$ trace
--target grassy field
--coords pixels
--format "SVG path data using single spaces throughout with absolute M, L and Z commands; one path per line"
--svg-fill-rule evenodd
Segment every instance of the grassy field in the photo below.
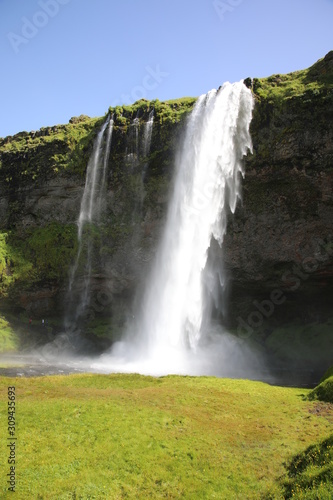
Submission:
M 172 376 L 156 378 L 133 375 L 95 375 L 88 374 L 34 378 L 0 378 L 1 401 L 0 450 L 1 475 L 0 498 L 35 499 L 116 499 L 131 498 L 148 499 L 169 498 L 202 499 L 317 498 L 330 499 L 330 479 L 321 478 L 322 496 L 304 496 L 320 457 L 320 473 L 330 462 L 332 441 L 306 449 L 332 435 L 333 412 L 331 403 L 305 400 L 310 391 L 303 389 L 274 387 L 263 383 L 243 380 L 218 379 L 211 377 L 184 377 Z M 7 440 L 7 386 L 16 386 L 16 494 L 7 491 L 6 475 L 9 471 Z M 302 477 L 295 474 L 299 470 Z

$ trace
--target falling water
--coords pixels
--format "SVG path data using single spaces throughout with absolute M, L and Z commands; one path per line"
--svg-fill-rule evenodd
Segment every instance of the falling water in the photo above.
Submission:
M 83 231 L 85 226 L 92 223 L 99 223 L 105 198 L 106 175 L 109 158 L 113 127 L 113 117 L 109 116 L 100 129 L 95 140 L 92 153 L 87 166 L 86 179 L 85 186 L 81 202 L 80 212 L 78 220 L 78 251 L 75 263 L 72 269 L 69 282 L 69 296 L 72 291 L 73 284 L 77 276 L 78 267 L 83 247 Z M 81 292 L 80 300 L 75 312 L 74 319 L 77 320 L 84 311 L 89 302 L 89 288 L 91 279 L 93 250 L 93 241 L 91 235 L 88 235 L 86 244 L 85 267 L 84 285 Z M 72 306 L 70 298 L 68 307 Z
M 144 124 L 144 128 L 143 149 L 143 153 L 144 157 L 147 157 L 150 151 L 150 149 L 152 134 L 154 118 L 154 110 L 152 110 L 149 114 L 148 121 Z
M 102 212 L 103 206 L 103 201 L 105 201 L 105 194 L 106 180 L 107 168 L 109 160 L 111 148 L 111 142 L 114 123 L 113 114 L 110 118 L 107 131 L 107 135 L 105 145 L 105 149 L 103 162 L 103 166 L 100 185 L 100 189 L 99 190 L 96 210 L 96 214 L 95 218 L 99 220 Z
M 210 323 L 207 317 L 205 282 L 211 277 L 207 275 L 208 250 L 214 238 L 221 247 L 226 229 L 227 211 L 234 213 L 241 188 L 240 180 L 243 175 L 242 159 L 252 147 L 249 126 L 252 118 L 253 102 L 252 94 L 241 81 L 234 84 L 226 83 L 218 91 L 213 90 L 199 98 L 187 122 L 185 139 L 177 159 L 173 194 L 170 201 L 165 228 L 142 302 L 139 316 L 129 330 L 127 340 L 113 349 L 113 363 L 121 358 L 124 363 L 118 363 L 116 370 L 136 370 L 146 373 L 198 373 L 192 362 L 200 357 L 202 338 L 212 333 L 206 329 Z M 211 362 L 216 353 L 213 346 L 209 352 L 210 357 L 201 373 L 215 373 Z M 216 363 L 221 363 L 221 359 L 215 359 Z M 132 339 L 135 333 L 137 342 Z
M 129 130 L 129 137 L 128 135 L 129 146 L 126 150 L 126 159 L 132 169 L 138 165 L 139 157 L 139 130 L 140 120 L 136 117 L 131 124 Z
M 103 125 L 97 136 L 94 146 L 93 151 L 88 164 L 87 169 L 85 186 L 83 194 L 78 222 L 78 237 L 81 241 L 83 227 L 85 223 L 98 219 L 100 215 L 99 210 L 99 204 L 95 201 L 100 198 L 104 188 L 106 173 L 106 169 L 109 157 L 109 153 L 113 127 L 113 120 L 110 116 Z M 103 153 L 102 143 L 105 131 L 108 125 L 108 130 L 103 163 L 101 160 Z
M 143 147 L 143 154 L 144 158 L 147 158 L 149 154 L 150 150 L 152 135 L 153 126 L 154 118 L 154 110 L 152 110 L 149 114 L 148 120 L 144 125 Z M 143 167 L 142 174 L 142 180 L 144 181 L 145 179 L 148 163 L 146 162 Z
M 240 196 L 240 177 L 243 173 L 242 166 L 242 158 L 252 146 L 249 131 L 253 105 L 251 93 L 241 82 L 232 85 L 227 83 L 218 92 L 213 90 L 199 98 L 188 122 L 184 144 L 177 162 L 179 166 L 164 233 L 144 301 L 142 317 L 139 323 L 140 337 L 148 349 L 154 352 L 170 347 L 195 349 L 198 344 L 202 331 L 205 300 L 203 286 L 205 269 L 209 247 L 213 237 L 221 246 L 226 229 L 227 206 L 234 213 L 237 200 Z

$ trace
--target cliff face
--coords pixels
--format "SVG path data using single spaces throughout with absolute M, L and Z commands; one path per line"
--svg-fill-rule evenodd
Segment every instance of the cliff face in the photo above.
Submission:
M 253 154 L 245 158 L 245 178 L 243 184 L 243 201 L 229 220 L 223 251 L 213 245 L 211 258 L 223 263 L 229 277 L 229 315 L 222 320 L 236 327 L 240 318 L 253 330 L 256 315 L 248 316 L 257 309 L 253 302 L 272 301 L 272 291 L 278 291 L 286 298 L 280 306 L 277 302 L 268 320 L 277 324 L 296 319 L 315 321 L 319 316 L 326 320 L 330 315 L 329 302 L 332 298 L 333 255 L 333 148 L 331 118 L 333 111 L 333 51 L 309 69 L 287 75 L 276 75 L 267 79 L 247 79 L 256 100 L 252 124 Z M 0 140 L 0 309 L 38 318 L 44 316 L 62 318 L 65 307 L 68 274 L 77 252 L 77 220 L 85 182 L 85 170 L 93 145 L 93 141 L 104 119 L 78 117 L 67 125 L 48 128 Z M 103 336 L 106 332 L 115 339 L 125 323 L 129 309 L 147 274 L 163 225 L 179 136 L 184 132 L 184 122 L 196 99 L 188 98 L 165 103 L 141 101 L 132 106 L 114 108 L 114 128 L 109 165 L 107 200 L 102 224 L 95 231 L 95 256 L 92 284 L 94 297 L 86 329 Z M 155 115 L 151 147 L 148 159 L 142 155 L 143 128 L 153 107 Z M 82 272 L 73 289 L 73 297 L 78 296 L 83 281 L 83 262 L 79 262 Z M 135 117 L 139 117 L 138 144 L 132 123 Z
M 271 289 L 280 288 L 286 295 L 286 303 L 273 314 L 281 319 L 300 318 L 312 321 L 329 314 L 332 301 L 333 253 L 333 130 L 331 124 L 333 108 L 332 80 L 333 74 L 333 51 L 307 71 L 302 71 L 289 75 L 277 75 L 265 80 L 253 80 L 253 88 L 257 102 L 251 126 L 254 154 L 247 157 L 245 163 L 246 174 L 243 185 L 243 202 L 230 222 L 226 238 L 225 260 L 233 280 L 235 295 L 234 307 L 245 315 L 254 311 L 253 300 L 268 299 Z M 243 306 L 237 302 L 239 293 L 242 299 Z

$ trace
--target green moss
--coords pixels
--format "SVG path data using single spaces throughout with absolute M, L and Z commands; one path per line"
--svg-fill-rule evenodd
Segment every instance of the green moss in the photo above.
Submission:
M 0 140 L 0 183 L 8 193 L 9 201 L 9 225 L 14 227 L 20 216 L 22 202 L 18 194 L 20 189 L 46 182 L 51 178 L 58 175 L 76 175 L 83 177 L 85 173 L 87 164 L 92 151 L 94 139 L 105 117 L 91 119 L 85 116 L 71 118 L 69 124 L 43 128 L 36 132 L 21 132 L 12 137 L 8 137 Z M 171 164 L 170 151 L 174 145 L 173 141 L 177 134 L 175 127 L 180 124 L 193 107 L 196 98 L 183 98 L 165 102 L 140 100 L 130 106 L 118 106 L 108 111 L 114 113 L 115 121 L 112 151 L 113 179 L 117 188 L 117 181 L 129 183 L 133 181 L 129 177 L 125 178 L 126 172 L 121 172 L 124 168 L 123 153 L 127 146 L 128 137 L 127 132 L 134 118 L 138 117 L 140 126 L 145 123 L 151 110 L 154 109 L 155 116 L 152 143 L 152 149 L 160 153 L 149 161 L 153 166 L 153 171 L 147 174 L 155 174 L 155 169 L 169 169 Z M 130 185 L 129 191 L 134 192 Z
M 110 325 L 108 321 L 102 322 L 104 321 L 99 320 L 95 320 L 91 322 L 90 322 L 87 329 L 87 332 L 92 334 L 98 337 L 106 337 L 110 336 Z
M 331 403 L 333 403 L 333 376 L 331 376 L 322 382 L 310 392 L 309 397 L 308 395 L 309 400 L 316 400 L 323 401 Z
M 140 123 L 145 122 L 150 111 L 154 110 L 154 124 L 165 125 L 175 124 L 181 122 L 184 117 L 192 110 L 197 98 L 193 97 L 186 97 L 182 98 L 162 102 L 158 100 L 149 101 L 142 99 L 131 105 L 116 106 L 115 108 L 109 108 L 110 113 L 115 115 L 115 126 L 128 127 L 134 118 L 138 118 Z
M 306 450 L 296 455 L 290 462 L 287 467 L 287 472 L 288 478 L 283 482 L 282 491 L 282 497 L 270 496 L 264 498 L 281 498 L 288 499 L 293 498 L 305 500 L 330 500 L 333 496 L 333 435 L 318 444 L 309 446 Z
M 163 102 L 156 101 L 155 105 L 156 117 L 160 124 L 165 124 L 163 125 L 178 123 L 192 110 L 197 98 L 187 97 L 186 98 L 171 100 Z
M 46 226 L 34 229 L 26 241 L 28 254 L 40 276 L 47 279 L 56 279 L 63 278 L 68 275 L 68 266 L 75 256 L 77 251 L 77 227 L 73 224 L 64 226 L 56 222 L 52 222 Z
M 331 366 L 325 373 L 321 379 L 320 378 L 320 383 L 325 381 L 327 379 L 331 377 L 333 377 L 333 366 Z
M 270 334 L 265 343 L 265 345 L 269 352 L 282 362 L 297 363 L 298 361 L 307 362 L 312 366 L 318 363 L 329 365 L 331 362 L 333 349 L 332 328 L 332 322 L 328 322 L 324 324 L 292 325 L 285 327 L 277 328 Z
M 17 350 L 19 346 L 19 341 L 18 337 L 10 324 L 4 317 L 0 316 L 0 353 L 6 352 L 13 351 Z
M 4 232 L 0 232 L 0 297 L 6 297 L 13 286 L 16 285 L 18 289 L 32 286 L 33 284 L 42 280 L 57 280 L 67 278 L 68 274 L 68 269 L 76 254 L 77 250 L 77 229 L 74 224 L 68 225 L 63 225 L 53 222 L 45 226 L 34 228 L 20 233 L 12 231 Z
M 113 318 L 96 318 L 88 323 L 85 329 L 85 333 L 94 337 L 101 339 L 105 339 L 114 342 L 118 341 L 121 339 L 123 332 L 123 326 L 118 324 Z
M 306 97 L 310 99 L 320 95 L 322 91 L 327 92 L 333 89 L 333 72 L 330 63 L 330 53 L 324 58 L 320 60 L 308 69 L 294 72 L 282 75 L 278 74 L 265 78 L 255 78 L 253 81 L 253 91 L 260 100 L 266 100 L 276 103 L 296 97 L 301 96 Z
M 4 297 L 7 296 L 10 286 L 18 280 L 30 280 L 34 281 L 34 273 L 33 264 L 29 259 L 24 251 L 25 244 L 22 240 L 22 245 L 16 245 L 13 241 L 13 232 L 0 232 L 0 297 Z
M 166 203 L 169 189 L 169 179 L 165 176 L 158 176 L 160 177 L 150 176 L 149 180 L 145 186 L 146 192 L 144 203 L 146 210 L 149 207 L 156 210 L 158 206 L 162 203 Z
M 28 185 L 39 180 L 45 180 L 60 172 L 71 174 L 83 175 L 92 149 L 93 140 L 101 123 L 104 118 L 95 118 L 52 127 L 43 128 L 36 132 L 23 132 L 7 138 L 0 140 L 0 180 L 9 191 L 17 191 L 18 187 Z

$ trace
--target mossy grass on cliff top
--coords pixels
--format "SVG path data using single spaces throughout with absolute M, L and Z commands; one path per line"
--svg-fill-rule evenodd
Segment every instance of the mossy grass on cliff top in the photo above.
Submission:
M 188 112 L 192 110 L 197 98 L 191 97 L 186 97 L 184 98 L 171 100 L 163 102 L 155 101 L 156 117 L 160 124 L 173 123 L 179 122 Z
M 74 173 L 82 175 L 85 170 L 92 148 L 93 141 L 98 129 L 104 118 L 84 118 L 72 118 L 70 124 L 42 128 L 38 131 L 28 132 L 21 132 L 15 135 L 0 139 L 0 181 L 7 187 L 17 189 L 18 186 L 33 182 L 39 179 L 45 180 L 60 172 Z
M 74 175 L 84 175 L 93 147 L 93 143 L 97 133 L 106 116 L 98 118 L 90 118 L 82 115 L 78 117 L 73 117 L 68 124 L 42 128 L 38 131 L 28 132 L 21 132 L 15 135 L 0 139 L 0 182 L 5 188 L 16 192 L 19 187 L 30 185 L 39 181 L 45 181 L 56 174 Z M 162 102 L 158 100 L 150 101 L 142 99 L 131 105 L 126 105 L 109 108 L 107 114 L 113 113 L 115 132 L 118 128 L 121 134 L 126 133 L 134 118 L 138 118 L 140 123 L 146 122 L 150 113 L 154 108 L 154 123 L 163 126 L 163 134 L 173 125 L 179 123 L 193 107 L 197 98 L 189 97 Z
M 59 125 L 44 127 L 37 131 L 28 132 L 24 131 L 18 133 L 13 136 L 10 136 L 0 139 L 0 147 L 1 151 L 19 151 L 39 146 L 55 141 L 63 142 L 71 148 L 88 132 L 98 124 L 101 123 L 102 118 L 93 118 L 85 117 L 84 119 L 82 114 L 81 117 L 72 117 L 69 123 Z
M 301 399 L 299 389 L 273 387 L 262 383 L 243 380 L 230 380 L 211 377 L 186 377 L 172 376 L 157 378 L 134 375 L 97 375 L 87 374 L 33 378 L 0 378 L 0 397 L 6 400 L 8 386 L 15 386 L 19 403 L 20 463 L 16 497 L 20 499 L 35 498 L 63 499 L 68 498 L 180 498 L 257 499 L 274 488 L 276 495 L 272 498 L 282 498 L 282 488 L 277 480 L 285 471 L 283 463 L 319 440 L 326 439 L 330 428 L 329 422 L 308 411 L 316 404 Z M 4 474 L 0 487 L 2 498 L 9 498 Z M 7 452 L 4 446 L 0 450 L 0 460 L 6 464 Z M 0 436 L 4 441 L 7 430 L 4 425 L 0 427 Z
M 267 78 L 254 78 L 253 83 L 253 91 L 260 100 L 270 100 L 274 102 L 293 97 L 304 95 L 314 96 L 318 94 L 323 90 L 333 90 L 333 50 L 322 59 L 309 68 L 304 70 L 297 71 L 287 74 L 279 74 L 273 75 Z
M 125 125 L 135 118 L 145 121 L 152 110 L 154 110 L 154 122 L 163 123 L 176 123 L 180 121 L 185 113 L 191 111 L 197 99 L 196 97 L 185 97 L 166 101 L 159 101 L 158 99 L 150 101 L 143 99 L 140 100 L 131 105 L 116 106 L 115 108 L 109 108 L 109 113 L 114 114 L 115 124 Z
M 20 185 L 34 182 L 40 179 L 44 180 L 58 173 L 62 173 L 84 175 L 97 131 L 105 117 L 91 118 L 82 115 L 78 117 L 72 117 L 69 124 L 43 128 L 35 132 L 21 132 L 15 135 L 0 140 L 0 181 L 7 187 L 15 189 Z M 315 97 L 333 89 L 333 52 L 330 52 L 322 59 L 309 68 L 284 75 L 276 75 L 266 78 L 253 78 L 253 91 L 259 101 L 278 103 L 290 98 L 301 96 Z M 114 114 L 114 127 L 125 133 L 135 117 L 142 123 L 146 121 L 150 112 L 154 109 L 154 124 L 160 126 L 159 136 L 163 138 L 174 125 L 180 123 L 192 109 L 197 99 L 196 97 L 185 97 L 162 102 L 157 99 L 150 101 L 142 99 L 131 105 L 125 105 L 109 108 L 108 113 Z

